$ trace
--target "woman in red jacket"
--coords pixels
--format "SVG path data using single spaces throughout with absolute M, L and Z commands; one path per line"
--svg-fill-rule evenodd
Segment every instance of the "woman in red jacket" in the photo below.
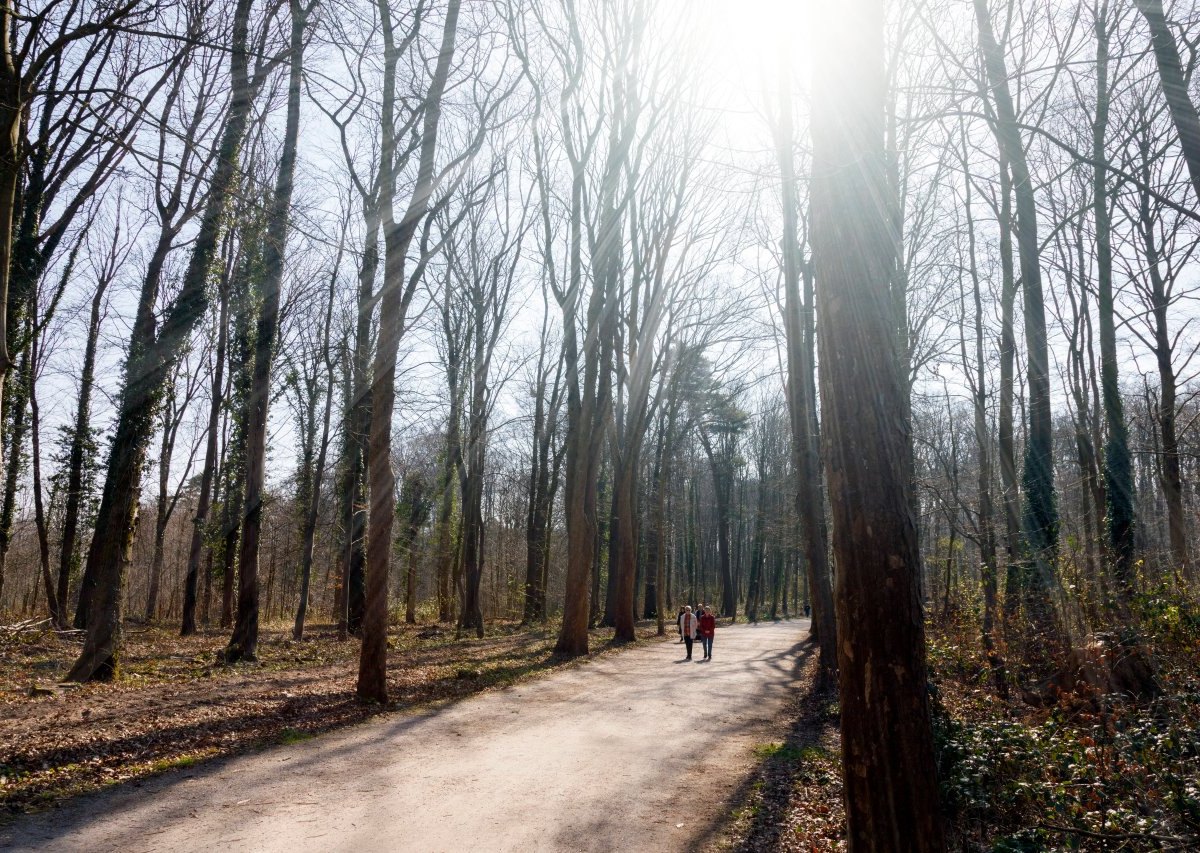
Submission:
M 699 627 L 704 653 L 704 659 L 711 660 L 713 642 L 715 634 L 716 620 L 711 607 L 705 607 L 703 613 L 699 619 Z

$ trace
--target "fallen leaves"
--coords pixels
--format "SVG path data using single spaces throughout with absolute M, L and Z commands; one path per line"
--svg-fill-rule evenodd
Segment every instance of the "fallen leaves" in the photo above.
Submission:
M 571 664 L 553 658 L 554 631 L 506 625 L 491 626 L 494 636 L 455 642 L 452 631 L 402 626 L 394 629 L 389 654 L 389 694 L 394 698 L 388 709 L 359 704 L 354 693 L 359 643 L 337 641 L 333 629 L 313 629 L 305 642 L 293 642 L 288 628 L 261 630 L 258 662 L 226 667 L 213 665 L 214 653 L 225 644 L 225 633 L 211 632 L 184 639 L 165 629 L 150 629 L 130 635 L 123 660 L 123 678 L 110 684 L 89 684 L 69 691 L 48 687 L 27 696 L 31 672 L 50 679 L 63 674 L 79 648 L 74 639 L 27 631 L 0 646 L 0 805 L 13 812 L 44 807 L 61 798 L 195 764 L 208 759 L 280 743 L 297 743 L 323 731 L 351 724 L 386 711 L 460 699 L 486 689 L 505 686 L 537 672 Z

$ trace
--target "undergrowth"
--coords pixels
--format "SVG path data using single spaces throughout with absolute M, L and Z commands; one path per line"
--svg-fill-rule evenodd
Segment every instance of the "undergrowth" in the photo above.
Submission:
M 1003 702 L 988 688 L 992 675 L 980 650 L 978 626 L 970 610 L 929 629 L 929 653 L 936 756 L 943 807 L 954 843 L 961 849 L 1003 851 L 1200 849 L 1200 625 L 1190 604 L 1161 590 L 1137 599 L 1129 623 L 1139 625 L 1138 638 L 1153 659 L 1162 694 L 1140 702 L 1123 695 L 1064 696 L 1053 708 L 1030 708 L 1015 697 Z
M 1200 851 L 1200 614 L 1192 603 L 1164 588 L 1139 596 L 1123 619 L 1107 618 L 1109 631 L 1138 644 L 1152 662 L 1159 692 L 1148 700 L 1117 694 L 1067 692 L 1051 708 L 1026 705 L 1013 673 L 1020 669 L 1020 647 L 1005 649 L 1008 696 L 998 696 L 995 676 L 982 649 L 978 601 L 958 601 L 927 624 L 927 648 L 937 770 L 949 850 L 1009 853 L 1047 851 Z M 841 764 L 834 699 L 810 692 L 795 703 L 788 740 L 757 747 L 754 782 L 736 804 L 722 848 L 743 851 L 845 850 L 844 818 L 841 807 Z M 1022 626 L 1013 624 L 1008 631 L 1021 643 Z M 1089 636 L 1080 632 L 1074 642 L 1086 645 Z

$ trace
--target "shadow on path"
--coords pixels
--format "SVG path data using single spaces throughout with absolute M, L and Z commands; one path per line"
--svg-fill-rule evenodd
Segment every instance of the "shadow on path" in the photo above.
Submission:
M 727 800 L 721 815 L 697 839 L 698 849 L 710 849 L 725 841 L 720 847 L 737 851 L 769 851 L 780 849 L 782 837 L 788 830 L 787 819 L 794 789 L 812 775 L 811 758 L 824 752 L 823 742 L 838 723 L 836 687 L 819 685 L 815 677 L 816 642 L 807 638 L 790 650 L 793 657 L 792 678 L 800 687 L 800 694 L 789 704 L 785 713 L 792 718 L 783 742 L 766 745 L 758 750 L 759 762 Z M 728 836 L 732 830 L 735 836 L 730 846 Z
M 550 668 L 555 675 L 488 692 L 466 703 L 449 701 L 307 742 L 280 746 L 255 755 L 225 758 L 72 801 L 54 813 L 21 818 L 0 830 L 0 845 L 33 850 L 169 849 L 173 850 L 238 849 L 292 853 L 321 850 L 458 851 L 486 838 L 487 849 L 531 851 L 640 849 L 695 850 L 695 829 L 707 836 L 726 823 L 727 803 L 745 801 L 751 782 L 734 790 L 751 749 L 778 734 L 788 700 L 804 687 L 800 675 L 812 652 L 796 640 L 804 625 L 781 624 L 727 628 L 719 637 L 713 664 L 683 673 L 674 665 L 684 650 L 668 643 L 642 643 L 617 657 L 601 656 L 582 667 L 555 667 L 538 655 L 515 664 Z M 693 787 L 679 785 L 694 769 L 698 754 L 727 771 L 703 798 Z M 704 693 L 704 713 L 699 713 L 692 692 Z

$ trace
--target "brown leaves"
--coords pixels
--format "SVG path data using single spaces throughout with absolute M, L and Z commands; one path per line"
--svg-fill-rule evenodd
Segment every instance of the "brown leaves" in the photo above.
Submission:
M 379 714 L 382 709 L 357 703 L 354 693 L 359 643 L 337 641 L 334 630 L 317 627 L 304 642 L 292 642 L 289 630 L 261 630 L 258 663 L 225 667 L 213 665 L 213 653 L 225 644 L 226 635 L 215 631 L 183 639 L 162 628 L 129 634 L 121 680 L 66 690 L 46 688 L 53 697 L 27 695 L 31 681 L 60 678 L 79 650 L 75 642 L 47 633 L 21 635 L 21 642 L 0 644 L 0 805 L 11 810 L 37 809 L 63 797 L 271 744 L 294 741 Z M 389 689 L 393 709 L 457 699 L 565 664 L 551 659 L 554 631 L 503 624 L 488 626 L 496 634 L 482 640 L 454 641 L 452 631 L 394 627 L 389 646 Z

